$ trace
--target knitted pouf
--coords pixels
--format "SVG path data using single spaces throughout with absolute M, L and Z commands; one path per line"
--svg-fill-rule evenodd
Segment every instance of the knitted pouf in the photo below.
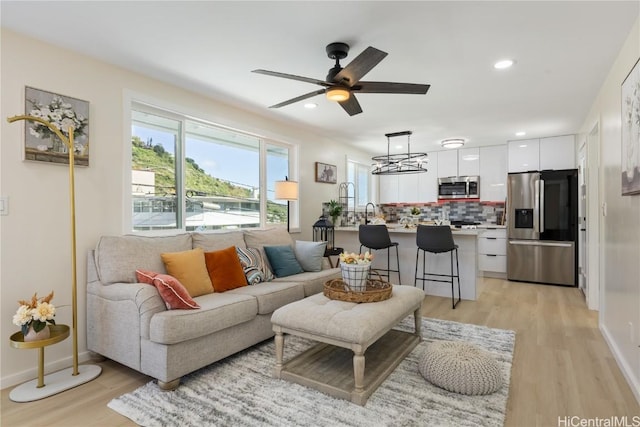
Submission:
M 490 394 L 498 390 L 502 384 L 502 375 L 497 361 L 493 359 L 489 353 L 470 344 L 450 341 L 436 341 L 429 344 L 419 363 L 419 371 L 426 380 L 437 386 L 449 391 L 469 395 L 481 395 Z

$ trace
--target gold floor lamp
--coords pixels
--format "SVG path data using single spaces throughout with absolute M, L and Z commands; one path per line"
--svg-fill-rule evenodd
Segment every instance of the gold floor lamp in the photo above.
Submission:
M 73 367 L 62 370 L 42 377 L 43 365 L 43 356 L 39 360 L 39 379 L 27 382 L 13 389 L 10 394 L 10 399 L 17 402 L 26 402 L 45 398 L 88 382 L 99 376 L 102 370 L 101 366 L 86 364 L 78 366 L 77 319 L 77 262 L 76 239 L 75 200 L 74 155 L 74 126 L 68 126 L 68 138 L 57 128 L 47 121 L 38 117 L 27 115 L 21 115 L 8 118 L 9 123 L 20 120 L 35 121 L 48 127 L 67 147 L 69 155 L 69 186 L 71 229 L 71 242 L 72 250 L 71 254 L 72 284 L 72 327 L 73 349 Z

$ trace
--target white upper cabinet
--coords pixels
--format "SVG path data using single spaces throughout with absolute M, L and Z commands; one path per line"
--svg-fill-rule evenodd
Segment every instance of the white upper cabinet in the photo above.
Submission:
M 539 151 L 540 139 L 531 139 L 527 140 L 508 141 L 508 172 L 517 172 L 536 171 L 540 169 L 539 160 Z
M 378 175 L 379 179 L 379 203 L 397 203 L 399 194 L 398 193 L 399 187 L 398 182 L 398 175 Z
M 447 177 L 458 176 L 458 150 L 448 150 L 437 152 L 437 177 Z
M 438 193 L 438 171 L 437 152 L 428 153 L 429 162 L 427 167 L 428 171 L 424 173 L 417 174 L 418 178 L 418 202 L 436 202 Z
M 496 146 L 480 147 L 479 173 L 480 177 L 480 197 L 481 201 L 503 201 L 506 197 L 507 167 L 507 145 Z
M 540 170 L 552 169 L 556 170 L 576 168 L 575 135 L 560 136 L 545 138 L 541 138 L 539 148 Z
M 466 148 L 464 149 L 458 149 L 458 171 L 457 176 L 476 176 L 480 175 L 480 148 Z
M 398 179 L 398 196 L 396 202 L 405 203 L 413 203 L 418 202 L 418 182 L 419 176 L 423 173 L 416 173 L 410 174 L 397 175 Z

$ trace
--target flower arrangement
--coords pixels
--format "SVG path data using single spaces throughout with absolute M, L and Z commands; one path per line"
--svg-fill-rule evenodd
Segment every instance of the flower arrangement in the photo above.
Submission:
M 61 131 L 64 135 L 68 137 L 68 130 L 69 126 L 73 126 L 74 130 L 74 136 L 84 135 L 89 119 L 77 113 L 73 110 L 72 105 L 64 101 L 61 97 L 56 95 L 48 105 L 44 105 L 35 100 L 29 100 L 36 107 L 29 112 L 29 115 L 40 118 L 50 122 L 53 126 Z M 48 127 L 40 123 L 35 122 L 30 128 L 29 133 L 38 138 L 49 138 L 55 135 Z
M 21 304 L 13 318 L 13 323 L 21 328 L 22 333 L 26 336 L 31 326 L 35 332 L 39 332 L 44 329 L 47 323 L 55 325 L 54 317 L 56 311 L 55 307 L 51 302 L 54 295 L 53 291 L 45 297 L 38 298 L 36 292 L 32 297 L 30 301 L 21 300 L 17 302 Z
M 373 259 L 373 255 L 367 251 L 363 254 L 349 253 L 345 252 L 341 253 L 339 257 L 341 263 L 348 264 L 370 264 Z

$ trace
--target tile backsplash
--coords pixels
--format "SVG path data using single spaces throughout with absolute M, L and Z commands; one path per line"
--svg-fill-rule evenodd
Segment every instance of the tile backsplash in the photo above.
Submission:
M 387 222 L 398 222 L 402 217 L 411 216 L 411 209 L 416 207 L 420 210 L 419 219 L 425 221 L 443 219 L 448 219 L 452 221 L 469 221 L 485 223 L 502 223 L 505 206 L 504 202 L 457 201 L 444 201 L 446 202 L 415 204 L 384 204 L 379 206 L 383 213 Z

